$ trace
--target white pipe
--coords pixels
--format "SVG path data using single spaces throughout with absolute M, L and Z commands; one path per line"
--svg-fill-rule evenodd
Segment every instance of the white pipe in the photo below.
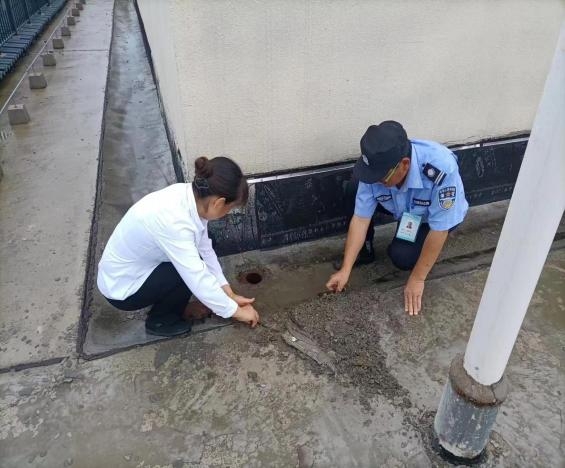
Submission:
M 528 307 L 565 208 L 565 22 L 561 28 L 556 52 L 548 76 L 511 201 L 494 257 L 465 354 L 464 367 L 468 374 L 481 384 L 490 385 L 499 381 L 502 377 Z

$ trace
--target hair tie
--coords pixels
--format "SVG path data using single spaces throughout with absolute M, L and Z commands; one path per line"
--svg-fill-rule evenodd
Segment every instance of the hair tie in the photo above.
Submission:
M 203 192 L 209 192 L 210 187 L 209 186 L 207 179 L 200 177 L 196 177 L 194 180 L 194 184 L 200 193 L 203 194 Z

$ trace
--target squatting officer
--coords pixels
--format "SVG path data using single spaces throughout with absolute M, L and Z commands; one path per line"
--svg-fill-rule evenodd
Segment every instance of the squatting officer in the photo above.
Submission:
M 362 154 L 353 170 L 354 180 L 348 190 L 352 192 L 358 184 L 342 262 L 338 271 L 332 275 L 326 285 L 329 290 L 341 292 L 347 283 L 352 269 L 356 265 L 369 262 L 374 260 L 372 240 L 374 234 L 372 220 L 375 210 L 392 214 L 397 221 L 396 233 L 387 251 L 394 265 L 401 270 L 412 270 L 404 289 L 405 311 L 416 316 L 420 311 L 426 277 L 435 263 L 451 230 L 462 222 L 468 209 L 456 157 L 448 148 L 435 142 L 420 140 L 409 140 L 401 124 L 394 121 L 386 121 L 369 127 L 360 142 Z M 351 202 L 353 208 L 353 196 Z

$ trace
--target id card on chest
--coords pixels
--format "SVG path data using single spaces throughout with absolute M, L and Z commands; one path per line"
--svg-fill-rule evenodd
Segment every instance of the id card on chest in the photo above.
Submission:
M 419 227 L 422 221 L 422 217 L 418 215 L 413 214 L 406 212 L 404 212 L 400 221 L 400 223 L 397 231 L 396 238 L 411 242 L 415 242 Z

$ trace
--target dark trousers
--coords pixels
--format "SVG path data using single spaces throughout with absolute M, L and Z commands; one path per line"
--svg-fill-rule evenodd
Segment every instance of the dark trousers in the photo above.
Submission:
M 192 294 L 171 262 L 165 262 L 158 265 L 149 276 L 137 292 L 123 300 L 118 300 L 108 299 L 109 303 L 120 310 L 129 311 L 141 309 L 148 306 L 152 306 L 147 320 L 157 319 L 163 323 L 174 323 L 181 317 L 186 306 Z
M 394 265 L 401 270 L 411 270 L 415 265 L 420 255 L 425 240 L 430 230 L 428 223 L 422 223 L 419 228 L 415 242 L 405 241 L 394 237 L 387 249 L 387 253 Z M 359 181 L 354 178 L 346 184 L 345 191 L 347 215 L 350 221 L 354 214 L 356 195 Z M 366 244 L 372 245 L 374 234 L 374 219 L 371 219 L 366 238 Z M 376 210 L 377 213 L 392 214 L 379 203 Z M 399 225 L 397 222 L 397 230 Z

